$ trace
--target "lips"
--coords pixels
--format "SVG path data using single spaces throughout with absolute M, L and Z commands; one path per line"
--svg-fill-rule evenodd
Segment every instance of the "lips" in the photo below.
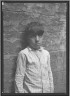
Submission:
M 40 43 L 36 43 L 36 45 L 40 45 Z

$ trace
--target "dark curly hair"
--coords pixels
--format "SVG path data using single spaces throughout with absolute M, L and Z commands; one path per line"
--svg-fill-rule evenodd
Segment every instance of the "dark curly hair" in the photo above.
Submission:
M 36 35 L 42 36 L 44 32 L 44 28 L 42 24 L 39 22 L 30 22 L 30 24 L 29 22 L 25 28 L 24 37 L 24 38 L 26 46 L 30 45 L 28 43 L 28 38 L 29 38 Z

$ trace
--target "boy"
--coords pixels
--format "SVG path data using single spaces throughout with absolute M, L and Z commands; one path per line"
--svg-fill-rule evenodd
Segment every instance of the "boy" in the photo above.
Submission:
M 54 91 L 53 78 L 51 69 L 50 64 L 50 56 L 49 52 L 42 47 L 41 48 L 43 36 L 44 30 L 42 24 L 41 24 L 38 22 L 31 22 L 26 28 L 25 33 L 25 37 L 27 40 L 27 42 L 28 46 L 24 49 L 20 51 L 18 56 L 17 63 L 17 68 L 15 77 L 16 87 L 15 93 L 53 93 Z

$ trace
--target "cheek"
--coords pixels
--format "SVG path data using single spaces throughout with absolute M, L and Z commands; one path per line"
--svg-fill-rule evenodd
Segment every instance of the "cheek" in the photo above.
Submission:
M 34 44 L 35 42 L 35 40 L 34 39 L 30 39 L 29 42 L 30 44 Z

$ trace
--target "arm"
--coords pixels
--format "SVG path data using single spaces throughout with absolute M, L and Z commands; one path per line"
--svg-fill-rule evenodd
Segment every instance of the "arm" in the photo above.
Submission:
M 52 94 L 54 91 L 54 89 L 53 78 L 52 72 L 50 64 L 50 53 L 48 56 L 48 71 L 50 84 L 51 92 Z
M 15 93 L 24 93 L 23 85 L 23 81 L 25 73 L 26 65 L 26 58 L 24 54 L 23 55 L 22 57 L 22 53 L 19 53 L 17 61 L 17 66 L 15 78 L 15 84 L 16 82 L 15 87 Z

